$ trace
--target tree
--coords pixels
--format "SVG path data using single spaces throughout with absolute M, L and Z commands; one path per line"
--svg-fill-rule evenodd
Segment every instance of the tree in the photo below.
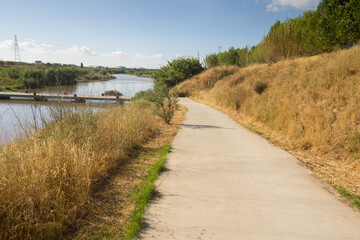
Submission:
M 218 61 L 217 56 L 216 54 L 209 54 L 211 55 L 207 55 L 205 59 L 205 64 L 206 68 L 216 67 L 218 65 Z
M 82 62 L 81 61 L 80 67 L 83 68 L 84 67 Z
M 230 47 L 229 50 L 218 54 L 218 65 L 224 65 L 228 66 L 233 65 L 238 65 L 239 57 L 239 55 L 237 51 L 234 47 Z
M 360 39 L 360 2 L 357 0 L 323 0 L 319 5 L 317 10 L 319 13 L 319 21 L 320 33 L 322 40 L 326 45 L 326 50 L 331 51 L 335 47 L 349 47 L 357 43 Z
M 164 66 L 159 70 L 155 73 L 155 85 L 160 84 L 165 84 L 169 88 L 170 88 L 193 76 L 202 72 L 203 68 L 198 59 L 188 58 L 182 58 L 180 59 L 176 59 Z

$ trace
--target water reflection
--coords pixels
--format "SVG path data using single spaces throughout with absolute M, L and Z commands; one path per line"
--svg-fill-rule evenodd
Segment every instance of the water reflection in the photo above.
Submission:
M 0 142 L 8 142 L 12 139 L 17 139 L 25 134 L 24 129 L 29 128 L 29 124 L 36 128 L 41 128 L 42 124 L 47 122 L 50 118 L 51 109 L 59 107 L 59 104 L 55 102 L 41 102 L 19 101 L 4 101 L 0 100 Z M 135 76 L 120 74 L 115 74 L 116 79 L 106 81 L 98 82 L 80 83 L 75 86 L 55 87 L 48 87 L 40 90 L 36 90 L 37 92 L 56 93 L 62 93 L 84 95 L 100 95 L 106 91 L 111 90 L 116 90 L 120 92 L 125 96 L 133 97 L 137 92 L 148 89 L 153 87 L 153 80 L 149 78 L 144 78 Z M 103 105 L 95 104 L 73 104 L 61 103 L 61 104 L 76 111 L 79 108 L 86 109 L 84 108 L 99 110 Z
M 95 96 L 99 96 L 106 91 L 111 90 L 116 90 L 120 92 L 125 96 L 132 97 L 139 91 L 146 90 L 153 87 L 153 79 L 134 76 L 130 75 L 120 74 L 113 74 L 117 78 L 112 80 L 95 82 L 79 83 L 75 86 L 46 87 L 40 90 L 40 92 L 47 93 L 62 93 L 66 92 L 67 94 L 90 95 Z

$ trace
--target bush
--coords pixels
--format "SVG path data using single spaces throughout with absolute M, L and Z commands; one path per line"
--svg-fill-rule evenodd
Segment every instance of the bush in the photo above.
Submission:
M 133 98 L 132 97 L 132 101 L 141 100 L 139 99 L 144 99 L 148 100 L 150 99 L 152 94 L 154 94 L 152 89 L 148 89 L 150 90 L 141 91 L 137 92 Z
M 254 91 L 259 94 L 261 94 L 268 88 L 268 84 L 264 82 L 261 81 L 257 81 L 254 85 Z
M 39 86 L 37 82 L 34 78 L 30 77 L 32 78 L 22 78 L 23 85 L 27 88 L 30 89 L 38 88 Z
M 159 116 L 163 119 L 165 123 L 169 124 L 172 118 L 177 107 L 178 98 L 176 92 L 172 91 L 170 92 L 168 87 L 164 84 L 158 84 L 154 86 L 154 90 L 150 89 L 145 91 L 140 91 L 131 99 L 141 105 L 146 105 L 144 101 L 145 100 L 153 104 L 154 106 L 154 113 Z
M 174 92 L 170 92 L 168 88 L 164 85 L 155 88 L 154 93 L 152 96 L 153 98 L 149 99 L 155 104 L 156 108 L 156 112 L 155 113 L 161 117 L 164 121 L 165 123 L 170 124 L 170 122 L 172 118 L 177 107 L 178 97 L 177 99 L 177 94 Z
M 193 76 L 198 74 L 202 72 L 203 68 L 200 63 L 199 60 L 191 58 L 183 59 L 178 59 L 168 63 L 166 66 L 161 67 L 161 69 L 156 72 L 155 77 L 155 85 L 160 84 L 165 84 L 169 88 L 174 86 Z

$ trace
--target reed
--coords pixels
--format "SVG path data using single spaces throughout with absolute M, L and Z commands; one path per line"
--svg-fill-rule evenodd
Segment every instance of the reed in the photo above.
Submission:
M 64 232 L 71 230 L 71 226 L 75 219 L 87 212 L 92 191 L 96 187 L 112 168 L 121 163 L 122 159 L 136 148 L 146 142 L 158 128 L 156 117 L 151 113 L 151 109 L 137 104 L 131 104 L 125 107 L 113 107 L 97 113 L 89 111 L 60 114 L 60 118 L 46 125 L 43 130 L 35 132 L 29 137 L 3 146 L 0 150 L 0 239 L 55 239 L 60 238 Z

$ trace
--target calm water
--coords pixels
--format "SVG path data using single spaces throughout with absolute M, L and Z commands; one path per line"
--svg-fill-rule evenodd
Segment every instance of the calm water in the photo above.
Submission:
M 44 116 L 45 120 L 52 108 L 56 107 L 57 103 L 40 103 L 20 101 L 8 101 L 0 100 L 0 142 L 7 142 L 14 138 L 19 137 L 23 134 L 23 128 L 27 128 L 29 124 L 33 126 L 36 122 L 40 128 L 41 126 L 41 121 L 40 116 Z M 75 86 L 65 87 L 50 87 L 39 90 L 39 92 L 58 93 L 62 93 L 84 95 L 100 95 L 108 90 L 116 90 L 120 92 L 125 96 L 133 97 L 137 92 L 148 89 L 153 87 L 153 79 L 121 74 L 115 74 L 116 79 L 98 82 L 80 83 Z M 84 105 L 76 103 L 77 107 L 84 108 Z M 92 105 L 96 108 L 96 104 Z

